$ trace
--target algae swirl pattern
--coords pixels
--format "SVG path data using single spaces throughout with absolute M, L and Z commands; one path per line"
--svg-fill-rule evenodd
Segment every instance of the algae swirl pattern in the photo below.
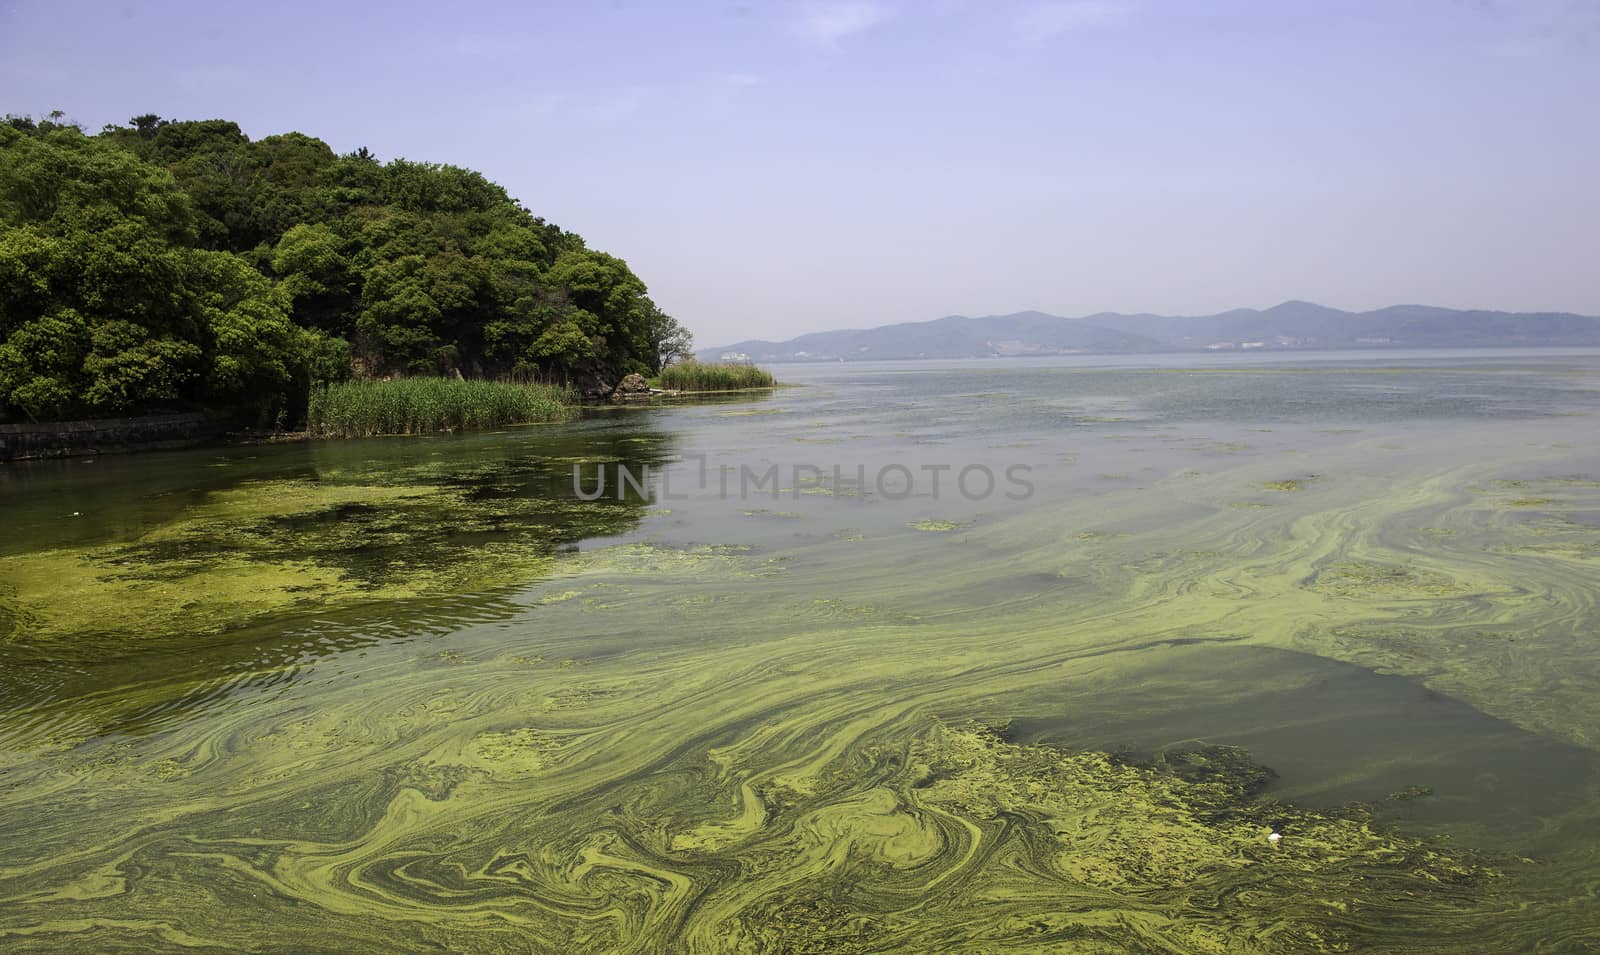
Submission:
M 1286 453 L 1226 451 L 1170 425 L 1132 433 L 1109 421 L 1091 425 L 1119 458 L 1076 463 L 1082 490 L 1003 510 L 812 493 L 784 501 L 811 522 L 750 521 L 747 503 L 702 500 L 609 512 L 609 535 L 645 517 L 639 532 L 576 551 L 531 546 L 549 520 L 443 471 L 392 482 L 294 477 L 234 485 L 123 541 L 1 554 L 12 589 L 0 619 L 11 704 L 0 724 L 0 944 L 10 950 L 710 952 L 1424 952 L 1581 951 L 1600 944 L 1594 885 L 1599 775 L 1570 771 L 1571 798 L 1547 803 L 1503 785 L 1491 795 L 1549 837 L 1430 822 L 1427 805 L 1457 796 L 1414 784 L 1349 806 L 1281 801 L 1271 771 L 1227 741 L 1182 738 L 1199 700 L 1247 706 L 1267 689 L 1308 696 L 1322 669 L 1296 684 L 1286 660 L 1390 674 L 1429 705 L 1590 773 L 1600 744 L 1599 667 L 1589 649 L 1600 564 L 1600 484 L 1583 455 L 1518 427 L 1481 428 L 1471 452 L 1431 437 L 1333 433 Z M 273 582 L 292 558 L 323 568 L 287 574 L 318 589 L 313 609 L 265 635 L 263 617 L 229 598 L 187 610 L 135 603 L 124 577 L 190 579 L 209 539 L 231 560 L 261 559 L 256 586 L 280 615 Z M 117 627 L 87 624 L 119 607 L 140 607 L 122 643 L 141 645 L 142 678 L 58 669 L 75 633 L 111 646 Z M 329 526 L 304 523 L 354 503 L 368 525 L 433 542 L 380 575 Z M 1156 693 L 1185 693 L 1158 749 L 1072 746 L 1029 728 L 1049 720 L 1081 733 L 1157 719 Z M 168 659 L 184 626 L 232 616 L 183 660 L 152 676 L 149 653 Z M 1373 762 L 1423 765 L 1398 742 L 1372 739 Z M 321 549 L 295 556 L 274 528 L 310 528 Z M 51 576 L 80 594 L 68 605 L 43 599 Z M 1158 476 L 1141 474 L 1139 454 L 1167 456 Z

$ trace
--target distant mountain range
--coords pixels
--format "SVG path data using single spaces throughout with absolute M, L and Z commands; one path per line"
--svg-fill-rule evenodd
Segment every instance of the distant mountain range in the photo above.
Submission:
M 930 321 L 806 334 L 783 342 L 748 340 L 699 352 L 701 360 L 747 360 L 767 362 L 911 359 L 1205 351 L 1545 346 L 1600 346 L 1600 318 L 1564 313 L 1516 313 L 1402 305 L 1366 312 L 1349 312 L 1301 301 L 1290 301 L 1265 310 L 1239 309 L 1207 316 L 1101 313 L 1080 318 L 1066 318 L 1033 311 L 986 317 L 951 316 Z

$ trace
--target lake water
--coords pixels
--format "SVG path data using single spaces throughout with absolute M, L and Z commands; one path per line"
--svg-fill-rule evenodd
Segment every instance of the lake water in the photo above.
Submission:
M 776 392 L 646 408 L 599 409 L 573 424 L 464 435 L 272 445 L 9 465 L 0 480 L 0 947 L 6 950 L 543 951 L 1589 951 L 1600 945 L 1600 352 L 1469 351 L 779 366 Z

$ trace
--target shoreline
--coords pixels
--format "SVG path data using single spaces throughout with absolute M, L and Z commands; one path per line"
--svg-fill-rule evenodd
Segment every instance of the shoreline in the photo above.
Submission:
M 444 428 L 428 431 L 381 433 L 357 437 L 314 433 L 310 429 L 282 432 L 266 432 L 250 429 L 230 431 L 204 412 L 103 419 L 0 425 L 0 465 L 160 451 L 297 443 L 313 441 L 341 441 L 374 438 L 422 437 L 434 435 L 495 431 L 517 428 L 568 423 L 589 412 L 613 410 L 667 401 L 680 402 L 707 396 L 723 396 L 770 392 L 790 384 L 765 387 L 711 391 L 660 391 L 572 405 L 577 414 L 570 418 L 516 422 L 481 428 Z M 142 439 L 135 435 L 153 432 L 161 436 L 167 430 L 188 432 Z

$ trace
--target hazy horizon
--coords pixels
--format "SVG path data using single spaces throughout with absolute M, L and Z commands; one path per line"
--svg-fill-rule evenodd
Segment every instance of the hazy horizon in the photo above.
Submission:
M 1196 313 L 1180 313 L 1132 312 L 1108 310 L 1092 313 L 1064 315 L 1037 308 L 1022 308 L 1003 313 L 992 312 L 967 314 L 952 313 L 919 319 L 880 323 L 874 326 L 846 326 L 815 329 L 778 338 L 767 336 L 748 336 L 738 341 L 696 342 L 696 348 L 700 351 L 756 340 L 786 341 L 808 334 L 865 330 L 892 325 L 921 324 L 947 319 L 981 319 L 1004 318 L 1034 314 L 1071 321 L 1091 322 L 1097 318 L 1154 316 L 1161 318 L 1186 319 L 1204 319 L 1231 312 L 1269 312 L 1276 307 L 1292 305 L 1309 305 L 1357 314 L 1388 309 L 1421 308 L 1449 308 L 1418 302 L 1397 302 L 1371 309 L 1344 309 L 1302 299 L 1289 299 L 1266 305 L 1243 305 L 1204 314 Z M 1490 311 L 1503 311 L 1509 314 L 1530 314 L 1519 310 L 1485 310 Z M 1589 318 L 1600 319 L 1600 315 L 1587 315 L 1562 310 L 1564 314 L 1579 314 Z
M 1356 312 L 1406 302 L 1448 307 L 1600 314 L 1600 286 L 1592 280 L 1592 225 L 1600 216 L 1600 184 L 1589 168 L 1600 145 L 1600 118 L 1582 91 L 1600 88 L 1600 6 L 1578 0 L 1341 2 L 1311 8 L 1243 0 L 1201 8 L 1153 0 L 1077 0 L 980 5 L 966 2 L 707 3 L 669 10 L 637 4 L 484 6 L 465 14 L 420 5 L 227 7 L 183 2 L 145 10 L 122 4 L 25 2 L 0 3 L 0 79 L 6 111 L 41 115 L 58 108 L 90 130 L 148 111 L 179 119 L 233 118 L 254 138 L 298 129 L 335 147 L 473 167 L 500 182 L 532 210 L 631 262 L 659 304 L 694 330 L 701 346 L 936 318 L 1036 310 L 1070 317 L 1110 312 L 1198 315 L 1300 299 Z

